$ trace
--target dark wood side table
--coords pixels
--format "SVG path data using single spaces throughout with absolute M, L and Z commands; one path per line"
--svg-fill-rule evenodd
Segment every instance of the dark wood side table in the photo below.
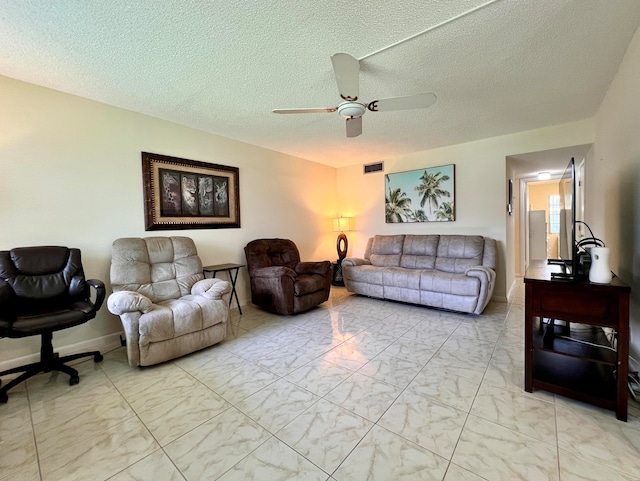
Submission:
M 227 272 L 231 283 L 232 287 L 231 295 L 229 301 L 229 306 L 231 306 L 232 301 L 235 295 L 236 302 L 240 315 L 242 313 L 236 289 L 236 285 L 237 279 L 239 273 L 239 269 L 246 266 L 242 264 L 226 263 L 225 264 L 211 265 L 203 267 L 203 274 L 206 278 L 206 273 L 212 273 L 212 277 L 216 277 L 217 272 Z
M 525 389 L 528 393 L 537 388 L 616 411 L 618 420 L 626 421 L 628 392 L 629 306 L 630 287 L 614 276 L 610 284 L 595 284 L 586 280 L 574 281 L 551 278 L 551 273 L 559 271 L 560 267 L 537 263 L 530 266 L 525 276 Z M 615 342 L 611 343 L 605 331 L 608 327 L 616 332 Z

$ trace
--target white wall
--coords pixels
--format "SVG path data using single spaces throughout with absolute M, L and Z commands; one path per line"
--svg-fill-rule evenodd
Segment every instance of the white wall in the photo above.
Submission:
M 596 117 L 597 133 L 592 155 L 587 156 L 586 175 L 585 212 L 586 220 L 596 236 L 602 239 L 611 250 L 610 265 L 613 271 L 631 287 L 631 355 L 640 362 L 640 92 L 640 31 L 636 31 L 617 73 L 600 107 Z M 640 363 L 636 362 L 631 364 L 634 370 L 640 370 Z
M 383 160 L 386 174 L 455 163 L 456 197 L 455 201 L 456 221 L 450 222 L 408 223 L 386 224 L 384 214 L 384 173 L 363 175 L 361 164 L 338 169 L 337 183 L 338 187 L 340 213 L 355 216 L 356 231 L 350 233 L 350 247 L 349 256 L 362 256 L 368 238 L 376 234 L 413 233 L 476 234 L 494 238 L 498 241 L 499 252 L 495 298 L 506 300 L 507 286 L 511 287 L 514 281 L 513 258 L 506 265 L 507 245 L 514 237 L 515 222 L 508 216 L 506 208 L 507 188 L 507 176 L 506 157 L 513 155 L 593 142 L 593 119 L 577 122 L 436 149 Z M 507 238 L 507 224 L 511 232 Z M 514 255 L 511 248 L 508 255 Z
M 331 230 L 331 219 L 336 213 L 336 170 L 332 168 L 88 100 L 0 76 L 0 191 L 4 195 L 0 213 L 0 249 L 36 245 L 65 245 L 81 248 L 86 276 L 108 282 L 111 246 L 114 239 L 127 236 L 186 235 L 194 238 L 203 263 L 244 262 L 244 246 L 252 239 L 263 237 L 288 237 L 296 242 L 305 260 L 335 259 L 335 235 Z M 206 229 L 145 232 L 144 227 L 141 151 L 239 167 L 241 229 Z M 76 328 L 54 334 L 54 346 L 65 346 L 105 336 L 121 330 L 119 319 L 108 313 L 105 305 L 94 320 Z M 39 339 L 0 339 L 0 362 L 39 351 Z M 241 271 L 239 282 L 240 301 L 245 302 L 250 296 L 245 273 Z

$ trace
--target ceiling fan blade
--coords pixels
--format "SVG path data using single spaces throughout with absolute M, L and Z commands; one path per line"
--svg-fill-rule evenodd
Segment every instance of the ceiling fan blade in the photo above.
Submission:
M 271 112 L 281 114 L 289 114 L 310 113 L 329 113 L 334 112 L 338 109 L 334 108 L 294 108 L 290 109 L 275 109 Z
M 356 137 L 362 134 L 362 117 L 355 117 L 346 119 L 346 134 L 348 138 Z
M 424 93 L 416 95 L 410 96 L 389 98 L 371 101 L 366 108 L 371 111 L 387 111 L 422 108 L 427 108 L 434 104 L 437 98 L 433 93 Z
M 358 60 L 350 55 L 345 53 L 336 53 L 331 58 L 339 93 L 342 99 L 346 101 L 357 101 L 359 93 L 359 76 L 360 64 Z

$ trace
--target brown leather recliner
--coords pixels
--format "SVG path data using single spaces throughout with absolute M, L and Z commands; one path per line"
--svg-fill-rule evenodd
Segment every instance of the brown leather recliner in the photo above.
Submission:
M 332 277 L 331 265 L 330 261 L 312 262 L 301 262 L 299 252 L 295 244 L 289 239 L 260 239 L 250 242 L 245 248 L 245 252 L 250 280 L 252 302 L 268 311 L 280 314 L 292 314 L 308 310 L 327 300 L 329 296 Z
M 0 376 L 23 372 L 19 376 L 0 388 L 0 404 L 8 401 L 7 391 L 16 385 L 37 374 L 54 370 L 64 372 L 70 376 L 69 384 L 73 385 L 79 382 L 78 372 L 64 363 L 91 355 L 96 363 L 102 361 L 103 357 L 99 351 L 60 356 L 53 352 L 52 332 L 82 324 L 95 317 L 105 298 L 105 287 L 103 282 L 95 279 L 85 279 L 79 249 L 59 246 L 20 247 L 0 253 L 0 337 L 17 338 L 41 335 L 41 358 L 38 362 L 0 372 Z M 91 301 L 89 288 L 95 289 L 95 301 Z

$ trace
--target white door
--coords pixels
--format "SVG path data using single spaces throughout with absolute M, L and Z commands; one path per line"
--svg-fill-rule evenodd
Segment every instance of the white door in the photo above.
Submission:
M 529 211 L 529 258 L 531 261 L 538 260 L 547 260 L 547 249 L 546 214 L 544 210 Z

